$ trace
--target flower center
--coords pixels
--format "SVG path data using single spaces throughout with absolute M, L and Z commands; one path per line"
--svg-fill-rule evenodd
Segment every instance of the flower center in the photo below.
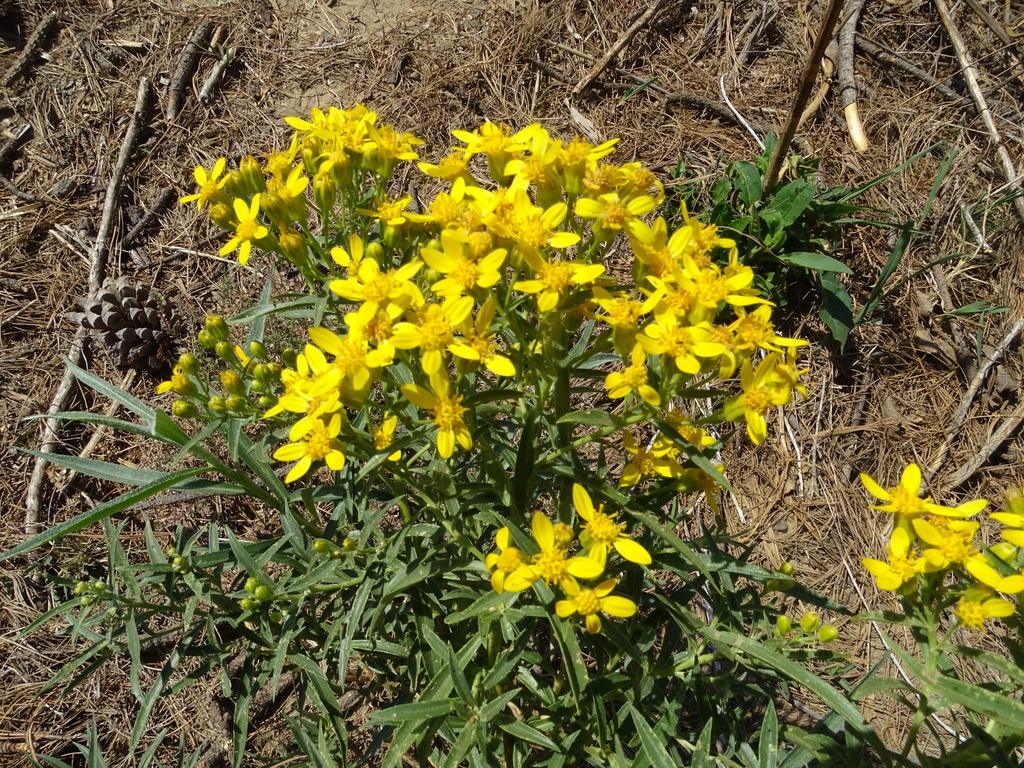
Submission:
M 744 400 L 746 409 L 763 415 L 771 405 L 771 399 L 768 390 L 764 387 L 756 387 L 746 392 Z
M 747 316 L 740 321 L 735 331 L 736 335 L 740 342 L 748 345 L 761 346 L 771 342 L 775 335 L 773 325 L 769 322 L 753 316 Z
M 976 628 L 984 626 L 986 615 L 981 603 L 977 601 L 967 600 L 962 599 L 958 604 L 955 610 L 957 616 L 963 625 Z
M 360 343 L 347 338 L 342 340 L 341 346 L 337 353 L 333 364 L 341 371 L 342 377 L 349 376 L 356 372 L 364 366 L 365 360 L 365 351 Z
M 554 524 L 554 532 L 555 546 L 560 549 L 567 551 L 573 540 L 574 536 L 572 527 L 564 523 L 559 522 Z
M 476 264 L 470 261 L 463 261 L 452 271 L 451 275 L 454 280 L 465 289 L 471 289 L 476 285 L 479 275 L 479 270 Z
M 712 308 L 725 300 L 729 292 L 725 278 L 713 271 L 702 271 L 696 282 L 696 291 L 701 303 Z
M 431 203 L 429 207 L 429 213 L 434 220 L 443 227 L 454 222 L 458 219 L 460 213 L 459 206 L 456 200 L 447 193 L 442 192 L 437 195 Z
M 390 272 L 378 274 L 363 285 L 363 293 L 365 300 L 380 304 L 384 303 L 392 296 L 395 291 L 395 281 L 392 274 Z
M 625 525 L 616 523 L 614 517 L 600 511 L 596 511 L 591 520 L 586 523 L 586 530 L 590 539 L 597 543 L 604 544 L 611 544 L 620 538 Z
M 623 379 L 625 383 L 629 385 L 631 389 L 636 389 L 647 384 L 647 373 L 646 366 L 642 363 L 628 366 L 623 372 Z
M 434 420 L 439 429 L 447 431 L 455 429 L 463 424 L 463 420 L 462 416 L 468 409 L 461 404 L 463 399 L 461 395 L 453 395 L 446 398 L 439 398 L 434 413 Z
M 537 573 L 548 583 L 562 582 L 568 575 L 568 564 L 563 550 L 556 548 L 544 549 L 533 557 L 533 565 Z
M 507 573 L 511 573 L 524 564 L 524 560 L 520 550 L 513 547 L 509 547 L 500 554 L 497 560 L 496 565 L 497 570 Z
M 582 589 L 573 599 L 578 612 L 584 616 L 596 614 L 600 608 L 600 602 L 595 590 L 589 589 Z
M 537 214 L 521 217 L 515 224 L 516 238 L 523 246 L 533 249 L 539 248 L 547 243 L 551 235 L 551 230 L 541 219 Z
M 894 508 L 896 512 L 909 516 L 917 516 L 925 511 L 924 501 L 901 486 L 898 486 L 890 490 L 891 500 L 890 502 Z
M 624 224 L 630 220 L 631 215 L 627 207 L 622 203 L 618 201 L 610 202 L 604 213 L 604 217 L 603 226 L 608 229 L 619 230 Z
M 570 266 L 563 262 L 556 261 L 545 264 L 539 272 L 538 277 L 545 285 L 550 290 L 559 293 L 563 293 L 570 283 L 572 276 L 572 270 Z
M 258 224 L 254 220 L 247 220 L 243 221 L 240 221 L 236 229 L 236 235 L 243 240 L 254 240 Z
M 423 314 L 419 327 L 421 338 L 421 348 L 428 350 L 442 350 L 454 339 L 454 333 L 440 305 L 433 304 L 428 306 Z
M 327 456 L 332 451 L 332 440 L 323 426 L 315 426 L 311 432 L 306 436 L 306 454 L 310 459 L 319 460 Z

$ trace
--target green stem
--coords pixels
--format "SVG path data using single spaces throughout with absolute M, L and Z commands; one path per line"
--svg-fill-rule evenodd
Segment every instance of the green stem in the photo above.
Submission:
M 571 462 L 576 463 L 575 453 L 570 447 L 572 440 L 572 424 L 558 423 L 561 417 L 569 413 L 571 406 L 569 369 L 565 366 L 567 333 L 564 323 L 557 323 L 557 341 L 552 352 L 561 362 L 557 364 L 554 389 L 554 404 L 558 446 L 562 450 L 569 449 Z M 561 523 L 571 523 L 571 500 L 572 478 L 564 477 L 561 482 L 561 488 L 558 501 L 558 518 Z

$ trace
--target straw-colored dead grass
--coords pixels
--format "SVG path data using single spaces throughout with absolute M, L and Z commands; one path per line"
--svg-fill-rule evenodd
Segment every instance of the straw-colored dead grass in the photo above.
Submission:
M 0 132 L 31 122 L 35 130 L 9 175 L 17 188 L 43 201 L 31 204 L 0 188 L 0 447 L 7 459 L 0 480 L 0 549 L 19 540 L 31 459 L 14 449 L 38 444 L 37 424 L 21 419 L 46 409 L 62 370 L 61 358 L 74 330 L 63 317 L 87 281 L 88 256 L 109 171 L 131 112 L 138 76 L 148 74 L 161 89 L 197 19 L 216 21 L 222 44 L 240 47 L 241 57 L 211 105 L 198 104 L 193 91 L 173 125 L 158 116 L 129 174 L 111 254 L 109 274 L 130 274 L 168 295 L 188 319 L 238 304 L 258 290 L 259 277 L 215 259 L 217 236 L 184 207 L 166 214 L 159 233 L 124 253 L 117 240 L 164 185 L 186 190 L 191 166 L 217 156 L 264 152 L 285 134 L 280 117 L 317 105 L 363 101 L 440 148 L 450 129 L 487 119 L 521 125 L 537 119 L 556 131 L 621 137 L 619 157 L 662 166 L 684 159 L 691 173 L 713 175 L 729 160 L 758 152 L 753 137 L 735 124 L 682 104 L 668 104 L 648 88 L 626 98 L 628 86 L 646 82 L 720 101 L 720 86 L 744 118 L 759 126 L 780 126 L 817 22 L 817 3 L 714 0 L 669 3 L 582 99 L 569 101 L 570 89 L 644 6 L 639 2 L 503 3 L 280 0 L 65 2 L 8 1 L 12 49 L 0 52 L 0 69 L 12 62 L 24 37 L 50 9 L 62 12 L 61 30 L 44 61 L 0 96 Z M 834 350 L 812 310 L 793 313 L 793 326 L 821 343 L 809 357 L 811 398 L 788 409 L 761 449 L 735 448 L 727 458 L 738 496 L 727 508 L 730 523 L 758 543 L 757 555 L 772 566 L 791 560 L 801 581 L 853 608 L 887 606 L 858 565 L 861 555 L 883 551 L 889 520 L 868 510 L 854 475 L 863 469 L 888 482 L 908 460 L 930 463 L 971 376 L 937 357 L 919 336 L 994 345 L 1019 313 L 1021 231 L 1008 206 L 994 206 L 1004 184 L 987 138 L 968 100 L 953 103 L 916 79 L 858 56 L 862 114 L 872 146 L 861 156 L 851 150 L 837 106 L 830 97 L 799 135 L 822 159 L 821 182 L 855 187 L 939 141 L 960 148 L 959 158 L 890 285 L 896 288 L 872 324 L 859 329 L 843 354 Z M 73 652 L 64 638 L 44 630 L 24 639 L 18 631 L 55 600 L 45 574 L 56 571 L 72 578 L 102 559 L 103 544 L 94 530 L 48 550 L 33 562 L 2 565 L 0 754 L 65 753 L 92 717 L 99 721 L 114 766 L 130 764 L 124 752 L 135 706 L 124 671 L 112 666 L 66 696 L 42 686 Z M 869 5 L 860 31 L 958 88 L 956 62 L 929 3 Z M 964 6 L 956 10 L 1012 157 L 1024 168 L 1023 135 L 1014 111 L 1022 86 L 993 37 Z M 1015 346 L 978 398 L 934 487 L 981 445 L 1018 401 L 1022 358 Z M 939 151 L 864 196 L 883 220 L 900 222 L 918 217 L 941 158 Z M 218 726 L 202 716 L 215 683 L 206 690 L 161 703 L 150 728 L 167 728 L 194 747 L 218 738 Z M 856 270 L 850 291 L 862 302 L 886 258 L 893 234 L 882 228 L 853 227 L 840 251 Z M 67 518 L 114 490 L 80 477 L 64 488 L 60 472 L 52 471 L 44 500 L 47 522 Z M 1011 444 L 960 490 L 993 496 L 1022 477 L 1019 454 Z M 841 623 L 842 644 L 861 671 L 885 653 L 869 623 Z M 107 436 L 94 455 L 109 460 L 150 465 L 156 457 L 120 436 Z M 157 530 L 224 511 L 211 505 L 152 512 Z M 869 705 L 870 714 L 894 742 L 908 725 L 902 714 Z M 1006 314 L 954 317 L 941 314 L 982 299 L 1012 308 Z M 971 210 L 990 247 L 984 251 L 965 226 L 961 202 Z M 253 743 L 274 755 L 273 723 L 257 724 Z M 78 452 L 89 434 L 65 427 L 63 451 Z M 100 353 L 90 363 L 104 376 L 119 376 Z M 244 523 L 257 532 L 270 523 L 248 511 Z M 769 21 L 760 40 L 748 39 L 762 13 Z M 76 392 L 77 405 L 98 410 L 106 405 Z M 136 393 L 149 398 L 152 382 L 134 383 Z M 195 88 L 213 61 L 205 57 Z M 1002 3 L 989 4 L 1002 20 Z M 133 533 L 125 546 L 141 546 Z

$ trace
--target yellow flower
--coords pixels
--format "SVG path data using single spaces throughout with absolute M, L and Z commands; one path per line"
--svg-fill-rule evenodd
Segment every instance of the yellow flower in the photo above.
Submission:
M 497 305 L 496 299 L 492 294 L 478 311 L 475 323 L 468 315 L 459 328 L 463 337 L 456 339 L 448 348 L 461 360 L 472 362 L 481 361 L 489 371 L 497 376 L 510 377 L 515 376 L 516 368 L 509 358 L 499 353 L 495 340 L 495 334 L 491 328 Z
M 658 295 L 650 296 L 645 299 L 637 299 L 627 293 L 613 294 L 598 285 L 593 288 L 594 302 L 605 313 L 595 314 L 595 318 L 609 325 L 612 329 L 613 346 L 622 355 L 634 347 L 642 316 L 648 313 L 657 303 L 659 299 Z
M 713 321 L 720 307 L 724 303 L 734 306 L 744 306 L 767 303 L 765 299 L 755 294 L 752 289 L 753 273 L 749 266 L 727 274 L 715 263 L 700 268 L 687 256 L 683 256 L 684 268 L 677 273 L 676 278 L 681 290 L 692 296 L 693 307 L 689 314 L 691 321 L 696 322 L 704 320 Z
M 563 589 L 576 586 L 575 578 L 594 579 L 600 576 L 604 569 L 604 563 L 588 556 L 580 556 L 568 557 L 566 549 L 558 545 L 554 526 L 549 518 L 540 512 L 535 512 L 532 517 L 531 524 L 532 533 L 539 550 L 529 562 L 519 567 L 505 579 L 504 589 L 508 591 L 524 591 L 540 578 L 548 584 L 559 584 Z
M 485 558 L 485 566 L 491 572 L 491 584 L 494 591 L 500 593 L 505 591 L 505 582 L 510 574 L 527 564 L 526 555 L 519 549 L 510 545 L 510 532 L 508 527 L 502 527 L 496 534 L 495 541 L 499 552 L 488 553 Z
M 562 585 L 568 599 L 558 601 L 555 607 L 557 615 L 564 619 L 578 613 L 584 617 L 587 632 L 594 635 L 600 632 L 602 625 L 600 613 L 617 618 L 629 618 L 637 613 L 637 605 L 627 598 L 611 594 L 618 582 L 614 579 L 607 579 L 593 588 L 581 588 L 574 582 L 569 582 Z
M 313 462 L 323 460 L 329 468 L 336 471 L 343 468 L 345 461 L 342 444 L 337 439 L 341 426 L 341 414 L 334 413 L 326 425 L 321 419 L 299 422 L 289 433 L 289 442 L 277 449 L 273 455 L 274 459 L 286 462 L 297 461 L 286 476 L 285 482 L 290 483 L 303 477 L 310 469 Z M 304 424 L 302 429 L 295 429 L 300 424 Z
M 380 426 L 372 426 L 372 433 L 374 440 L 374 448 L 378 453 L 382 453 L 388 450 L 393 442 L 398 420 L 396 416 L 384 412 Z M 398 461 L 402 456 L 401 450 L 396 450 L 388 455 L 387 460 L 393 462 Z
M 733 239 L 719 237 L 717 225 L 705 224 L 690 215 L 684 202 L 680 207 L 680 211 L 686 223 L 679 231 L 685 233 L 685 242 L 681 246 L 682 254 L 702 266 L 709 262 L 709 254 L 714 250 L 720 248 L 734 253 L 736 249 L 736 243 Z
M 745 352 L 752 351 L 758 348 L 776 352 L 783 353 L 785 348 L 792 348 L 807 345 L 807 341 L 802 339 L 783 337 L 776 334 L 771 319 L 771 307 L 767 305 L 761 305 L 748 314 L 741 306 L 736 308 L 737 318 L 731 325 L 735 348 Z
M 304 170 L 302 166 L 295 166 L 289 173 L 286 178 L 272 177 L 266 182 L 266 193 L 264 199 L 267 215 L 276 222 L 283 222 L 304 220 L 306 209 L 306 200 L 304 193 L 310 181 L 308 177 L 302 174 Z
M 234 234 L 220 250 L 220 255 L 225 256 L 237 249 L 239 262 L 244 265 L 248 263 L 253 243 L 267 237 L 270 231 L 258 222 L 260 202 L 260 195 L 256 194 L 253 198 L 249 206 L 244 201 L 236 198 L 233 202 L 233 208 L 237 221 Z
M 421 256 L 428 266 L 447 276 L 431 285 L 431 291 L 444 298 L 456 298 L 479 288 L 491 288 L 501 279 L 500 269 L 507 253 L 505 249 L 494 249 L 478 260 L 470 254 L 468 245 L 469 239 L 468 234 L 454 229 L 445 229 L 440 234 L 441 250 L 425 247 L 421 249 Z
M 195 201 L 197 209 L 201 211 L 205 205 L 225 201 L 225 194 L 223 188 L 228 177 L 221 177 L 225 169 L 226 159 L 222 157 L 216 160 L 210 172 L 198 165 L 194 169 L 194 178 L 198 188 L 198 192 L 181 198 L 179 202 L 183 204 Z
M 1015 610 L 1015 604 L 1002 598 L 992 596 L 991 590 L 981 585 L 975 585 L 960 600 L 955 609 L 955 614 L 961 625 L 975 629 L 982 629 L 986 621 L 993 618 L 1004 618 L 1013 614 Z
M 673 444 L 668 448 L 664 443 L 664 437 L 661 445 L 656 441 L 653 447 L 649 450 L 641 446 L 633 435 L 625 430 L 622 435 L 625 450 L 632 458 L 623 468 L 620 485 L 631 487 L 647 477 L 679 477 L 682 472 L 682 467 L 675 459 L 673 453 L 679 453 Z
M 711 328 L 707 322 L 685 327 L 674 313 L 667 312 L 657 316 L 657 320 L 646 326 L 638 340 L 648 353 L 658 355 L 667 355 L 673 359 L 677 368 L 685 374 L 692 375 L 699 373 L 703 364 L 701 359 L 710 359 L 718 357 L 726 351 L 725 345 L 711 341 Z
M 653 559 L 644 547 L 624 534 L 625 524 L 617 522 L 616 515 L 605 513 L 603 504 L 595 508 L 589 493 L 578 483 L 573 484 L 573 501 L 576 512 L 585 522 L 580 538 L 581 545 L 588 550 L 593 559 L 601 561 L 607 556 L 609 547 L 613 547 L 625 560 L 642 565 L 650 565 Z
M 399 160 L 416 160 L 419 156 L 412 148 L 425 142 L 411 133 L 398 131 L 390 125 L 377 126 L 370 123 L 367 127 L 367 140 L 363 146 L 364 161 L 367 168 L 371 168 L 385 178 L 389 176 Z
M 935 504 L 930 497 L 920 497 L 922 482 L 921 471 L 917 463 L 911 463 L 902 471 L 899 485 L 885 490 L 869 475 L 861 472 L 860 479 L 866 490 L 878 499 L 887 503 L 871 507 L 876 510 L 894 513 L 908 519 L 914 518 L 924 514 L 931 514 L 946 517 L 970 517 L 982 511 L 987 505 L 987 501 L 979 499 L 952 508 Z
M 361 237 L 356 234 L 351 234 L 349 240 L 349 247 L 347 250 L 341 246 L 333 246 L 330 252 L 332 260 L 340 266 L 345 268 L 350 276 L 358 274 L 358 270 L 365 253 L 364 243 Z
M 627 226 L 631 247 L 636 259 L 647 274 L 665 281 L 674 280 L 673 274 L 682 264 L 682 246 L 686 238 L 679 229 L 669 239 L 666 221 L 658 216 L 650 226 L 640 219 L 631 219 Z
M 638 344 L 633 348 L 630 358 L 630 363 L 621 371 L 615 371 L 608 374 L 605 379 L 605 386 L 608 396 L 615 399 L 621 399 L 635 391 L 648 405 L 657 406 L 662 402 L 657 390 L 648 384 L 648 375 L 646 363 L 647 356 L 642 345 Z
M 577 200 L 573 211 L 582 218 L 592 220 L 596 238 L 603 239 L 616 235 L 632 220 L 649 212 L 655 208 L 658 202 L 646 195 L 640 195 L 622 200 L 616 191 L 594 197 L 583 197 Z
M 788 404 L 792 398 L 792 392 L 800 384 L 792 382 L 788 376 L 781 375 L 778 370 L 782 358 L 776 353 L 771 353 L 760 362 L 757 368 L 753 369 L 749 360 L 744 362 L 740 374 L 742 393 L 728 400 L 723 410 L 726 420 L 735 421 L 742 415 L 746 423 L 748 436 L 756 446 L 765 440 L 767 432 L 767 424 L 765 415 L 770 407 Z
M 1006 526 L 1002 532 L 1002 539 L 1017 547 L 1024 547 L 1024 497 L 1019 489 L 1008 489 L 1005 501 L 1006 507 L 1005 511 L 990 514 L 991 518 Z
M 910 521 L 921 542 L 930 546 L 922 548 L 922 555 L 927 563 L 927 570 L 932 571 L 945 569 L 955 564 L 962 564 L 979 554 L 973 543 L 973 537 L 980 525 L 975 522 L 957 519 L 945 521 L 941 518 L 934 518 L 940 525 L 935 525 L 924 517 L 916 517 Z
M 469 168 L 465 151 L 459 150 L 453 150 L 443 157 L 437 163 L 421 162 L 417 164 L 420 170 L 428 176 L 454 182 L 458 179 L 463 179 L 465 183 L 473 183 L 474 179 Z
M 536 253 L 525 256 L 534 274 L 534 278 L 515 282 L 512 289 L 530 294 L 537 294 L 537 306 L 541 314 L 555 310 L 574 285 L 591 285 L 604 271 L 604 265 L 580 263 L 557 260 L 548 261 Z
M 391 362 L 380 355 L 370 350 L 368 342 L 362 334 L 353 331 L 343 338 L 328 329 L 321 327 L 311 327 L 308 331 L 311 340 L 318 348 L 334 357 L 331 365 L 339 371 L 338 384 L 347 398 L 360 403 L 366 394 L 372 378 L 371 369 L 379 368 Z
M 560 158 L 562 150 L 562 142 L 553 139 L 541 125 L 534 124 L 519 132 L 526 136 L 529 151 L 527 155 L 509 160 L 503 170 L 504 177 L 514 177 L 510 185 L 514 189 L 524 189 L 532 183 L 536 188 L 540 199 L 553 199 L 555 194 L 560 194 L 562 185 Z
M 422 266 L 422 262 L 415 260 L 402 265 L 396 270 L 383 271 L 375 260 L 364 255 L 358 262 L 358 267 L 355 276 L 332 280 L 329 285 L 331 290 L 343 298 L 363 303 L 359 310 L 364 318 L 372 317 L 379 309 L 385 309 L 391 304 L 395 304 L 404 309 L 422 302 L 422 295 L 412 280 Z
M 436 441 L 439 455 L 446 460 L 454 453 L 456 442 L 465 450 L 469 450 L 473 444 L 472 437 L 463 417 L 468 409 L 463 403 L 462 396 L 451 391 L 451 385 L 446 373 L 440 371 L 430 376 L 430 384 L 433 391 L 415 384 L 406 384 L 400 388 L 408 400 L 418 407 L 432 412 L 437 431 Z
M 912 581 L 925 570 L 927 561 L 911 552 L 911 538 L 905 529 L 897 527 L 891 535 L 887 553 L 887 562 L 869 558 L 862 559 L 862 564 L 874 578 L 878 589 L 890 591 L 898 590 L 906 583 Z
M 263 418 L 270 418 L 286 411 L 291 413 L 304 414 L 306 418 L 318 418 L 323 415 L 332 413 L 340 409 L 340 370 L 330 365 L 320 349 L 311 344 L 307 344 L 303 352 L 297 356 L 296 369 L 286 369 L 282 371 L 281 380 L 285 390 L 276 404 L 264 413 Z
M 442 370 L 444 360 L 443 354 L 446 350 L 454 352 L 455 339 L 454 330 L 470 315 L 473 305 L 473 299 L 467 295 L 454 299 L 448 299 L 442 304 L 428 304 L 416 313 L 412 321 L 402 322 L 395 325 L 391 341 L 397 349 L 420 349 L 422 370 L 431 377 Z
M 487 155 L 490 172 L 496 181 L 502 182 L 506 178 L 504 171 L 509 160 L 517 153 L 526 149 L 526 129 L 512 135 L 506 125 L 485 122 L 472 132 L 463 130 L 453 130 L 452 135 L 466 144 L 464 151 L 467 158 L 482 153 Z
M 613 152 L 618 139 L 612 139 L 601 143 L 596 146 L 582 137 L 576 136 L 566 145 L 562 149 L 559 159 L 567 193 L 576 196 L 583 192 L 583 178 L 588 170 L 596 166 L 597 161 L 607 156 Z
M 524 190 L 516 190 L 511 198 L 510 227 L 500 234 L 506 235 L 513 240 L 525 257 L 535 256 L 540 248 L 547 247 L 558 249 L 565 249 L 577 244 L 581 238 L 574 232 L 556 230 L 565 220 L 567 205 L 563 202 L 556 202 L 544 209 L 534 205 Z
M 167 392 L 172 391 L 178 394 L 187 395 L 193 393 L 195 388 L 186 371 L 179 366 L 175 366 L 172 372 L 171 378 L 158 384 L 155 391 L 159 395 Z
M 407 195 L 401 198 L 393 200 L 385 197 L 377 202 L 375 209 L 358 209 L 360 213 L 369 216 L 385 225 L 392 227 L 398 227 L 409 221 L 409 213 L 405 210 L 412 201 L 412 195 Z
M 993 589 L 1006 594 L 1018 594 L 1024 592 L 1024 573 L 1016 573 L 1008 575 L 1004 575 L 989 564 L 985 556 L 980 553 L 964 562 L 965 569 L 979 582 Z

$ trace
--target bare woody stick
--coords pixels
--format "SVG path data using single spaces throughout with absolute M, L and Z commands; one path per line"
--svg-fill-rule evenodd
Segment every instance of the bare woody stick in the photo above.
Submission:
M 215 92 L 219 86 L 225 72 L 237 58 L 237 48 L 233 47 L 227 49 L 215 64 L 211 70 L 209 75 L 204 82 L 200 91 L 200 99 L 204 104 L 212 101 Z
M 109 182 L 97 238 L 90 255 L 89 292 L 94 292 L 103 281 L 106 271 L 106 257 L 108 252 L 109 240 L 126 169 L 141 135 L 151 91 L 149 79 L 144 77 L 140 80 L 135 108 Z M 55 452 L 59 439 L 58 432 L 59 420 L 55 415 L 64 409 L 74 383 L 73 374 L 69 365 L 65 371 L 43 422 L 43 438 L 40 451 L 43 455 Z M 38 531 L 42 489 L 48 463 L 44 457 L 38 457 L 35 463 L 26 494 L 25 534 L 30 535 Z M 84 326 L 77 331 L 67 357 L 74 365 L 81 365 L 86 334 Z
M 602 73 L 616 56 L 642 28 L 646 26 L 667 0 L 654 0 L 645 10 L 619 37 L 605 53 L 573 88 L 571 92 L 571 97 L 577 97 L 591 85 Z
M 832 33 L 843 6 L 843 0 L 830 0 L 811 53 L 801 77 L 796 96 L 793 102 L 785 125 L 773 152 L 764 181 L 764 188 L 766 192 L 772 191 L 778 182 L 783 162 L 795 134 L 798 123 L 812 91 L 821 60 L 832 37 Z
M 168 90 L 166 114 L 168 120 L 174 120 L 181 111 L 190 82 L 198 66 L 199 59 L 212 34 L 214 26 L 211 21 L 204 21 L 195 28 L 180 55 L 170 81 Z
M 857 152 L 865 152 L 868 148 L 868 142 L 859 113 L 858 104 L 858 95 L 854 67 L 854 45 L 856 29 L 865 0 L 848 0 L 847 15 L 840 28 L 838 39 L 838 65 L 837 72 L 840 100 L 843 107 L 849 135 Z
M 48 40 L 55 29 L 59 20 L 59 15 L 54 11 L 45 16 L 27 41 L 22 53 L 17 59 L 6 71 L 3 77 L 3 86 L 9 86 L 28 71 L 38 55 L 40 47 Z
M 1000 161 L 1009 190 L 1017 195 L 1013 201 L 1014 207 L 1021 220 L 1024 221 L 1024 192 L 1021 183 L 1021 178 L 1016 170 L 994 121 L 978 81 L 976 69 L 958 29 L 954 22 L 945 0 L 933 0 L 957 56 L 964 79 L 977 110 L 994 146 L 997 157 Z

